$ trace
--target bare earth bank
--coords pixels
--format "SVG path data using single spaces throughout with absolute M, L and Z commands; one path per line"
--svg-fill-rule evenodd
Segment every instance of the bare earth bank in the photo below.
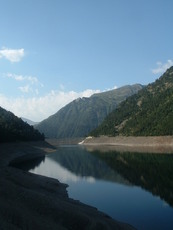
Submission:
M 127 224 L 126 224 L 115 221 L 106 215 L 100 212 L 96 209 L 69 198 L 66 189 L 67 185 L 61 183 L 57 180 L 42 176 L 32 174 L 10 166 L 13 163 L 27 161 L 34 158 L 40 157 L 54 150 L 56 148 L 45 142 L 34 142 L 30 143 L 12 143 L 0 144 L 0 220 L 0 230 L 14 230 L 25 229 L 29 230 L 66 229 L 99 229 L 135 229 Z
M 80 143 L 80 144 L 85 146 L 90 150 L 96 150 L 96 149 L 105 151 L 110 150 L 118 151 L 122 152 L 127 151 L 133 152 L 160 153 L 173 153 L 173 136 L 155 136 L 139 137 L 127 136 L 129 137 L 122 136 L 112 137 L 103 136 L 99 137 L 88 137 L 81 142 Z

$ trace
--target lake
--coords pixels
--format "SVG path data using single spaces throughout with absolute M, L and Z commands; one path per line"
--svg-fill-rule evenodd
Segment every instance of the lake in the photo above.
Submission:
M 59 181 L 69 185 L 68 190 L 69 197 L 93 206 L 104 212 L 113 218 L 120 221 L 129 223 L 140 230 L 147 230 L 160 229 L 173 230 L 173 155 L 167 154 L 158 154 L 130 153 L 126 152 L 122 153 L 110 151 L 112 152 L 88 151 L 85 147 L 73 145 L 75 146 L 65 146 L 59 147 L 57 151 L 46 156 L 44 160 L 35 164 L 38 166 L 29 166 L 30 172 L 58 179 Z

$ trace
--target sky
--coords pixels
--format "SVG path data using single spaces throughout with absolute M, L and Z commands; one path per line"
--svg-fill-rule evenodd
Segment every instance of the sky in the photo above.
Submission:
M 101 92 L 126 85 L 130 85 L 138 83 L 145 85 L 154 81 L 161 76 L 166 69 L 173 65 L 173 28 L 172 30 L 173 16 L 172 12 L 173 6 L 173 0 L 167 0 L 53 0 L 0 0 L 0 106 L 12 112 L 19 117 L 24 117 L 36 121 L 40 121 L 48 117 L 73 100 L 79 97 L 88 97 L 97 92 Z

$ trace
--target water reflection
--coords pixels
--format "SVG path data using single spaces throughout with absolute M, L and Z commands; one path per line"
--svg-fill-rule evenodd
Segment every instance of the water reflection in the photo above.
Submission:
M 85 148 L 81 148 L 66 146 L 67 147 L 62 147 L 58 149 L 56 153 L 49 155 L 48 158 L 59 164 L 63 167 L 70 171 L 72 174 L 77 176 L 78 177 L 86 177 L 91 179 L 91 181 L 95 179 L 105 180 L 107 181 L 111 181 L 123 184 L 130 184 L 127 180 L 123 179 L 125 178 L 119 174 L 115 169 L 111 169 L 103 160 L 98 158 L 98 156 L 93 155 L 88 152 Z
M 148 190 L 153 194 L 158 196 L 163 199 L 169 204 L 173 207 L 173 154 L 151 154 L 139 153 L 141 154 L 135 153 L 125 153 L 111 152 L 107 153 L 98 151 L 91 151 L 92 155 L 96 156 L 101 159 L 109 165 L 112 169 L 116 171 L 127 180 L 133 184 L 139 186 Z
M 58 148 L 58 151 L 47 156 L 44 162 L 31 171 L 35 173 L 44 175 L 56 178 L 62 182 L 67 183 L 69 186 L 68 190 L 69 196 L 96 207 L 114 218 L 124 222 L 130 223 L 138 229 L 173 229 L 173 208 L 171 207 L 173 204 L 173 170 L 173 156 L 171 155 L 132 153 L 107 152 L 93 151 L 90 152 L 84 148 L 72 146 Z M 165 200 L 160 200 L 160 197 Z
M 167 154 L 148 154 L 142 153 L 138 154 L 134 153 L 120 153 L 113 151 L 109 152 L 91 151 L 90 153 L 83 148 L 69 147 L 64 148 L 59 148 L 56 154 L 52 154 L 48 157 L 62 166 L 67 169 L 75 175 L 82 177 L 90 177 L 94 182 L 94 178 L 102 180 L 117 182 L 117 183 L 129 185 L 131 184 L 139 186 L 146 189 L 151 192 L 155 195 L 159 196 L 167 202 L 173 207 L 173 155 Z

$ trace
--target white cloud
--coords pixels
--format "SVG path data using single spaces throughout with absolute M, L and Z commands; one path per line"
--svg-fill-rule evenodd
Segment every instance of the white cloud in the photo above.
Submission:
M 0 51 L 0 58 L 5 58 L 11 62 L 17 62 L 21 61 L 21 60 L 24 56 L 24 49 L 14 49 L 2 48 Z
M 38 79 L 38 78 L 31 76 L 18 75 L 16 74 L 11 73 L 7 73 L 2 75 L 4 76 L 2 77 L 12 79 L 16 81 L 22 83 L 20 82 L 25 83 L 25 85 L 21 85 L 17 88 L 23 93 L 32 93 L 38 95 L 39 93 L 39 91 L 37 87 L 44 87 L 44 86 Z
M 167 62 L 165 63 L 159 62 L 155 63 L 157 64 L 157 68 L 153 69 L 152 68 L 152 73 L 155 74 L 161 74 L 165 72 L 166 70 L 172 66 L 173 66 L 173 60 L 169 60 L 171 59 L 167 60 Z
M 0 95 L 0 106 L 12 112 L 16 115 L 20 117 L 25 117 L 34 121 L 40 121 L 46 118 L 55 113 L 64 106 L 73 100 L 74 100 L 80 97 L 88 97 L 95 93 L 99 93 L 101 91 L 99 90 L 93 90 L 87 89 L 87 90 L 80 92 L 71 91 L 67 92 L 61 91 L 55 91 L 53 90 L 48 94 L 42 97 L 38 97 L 26 98 L 22 97 L 14 98 L 9 98 L 3 95 Z M 26 93 L 29 88 L 25 87 L 19 89 Z
M 39 83 L 38 79 L 35 77 L 30 76 L 26 76 L 25 79 L 26 80 L 32 83 L 33 84 Z
M 116 85 L 112 88 L 106 88 L 103 92 L 114 90 L 118 88 Z
M 27 86 L 23 86 L 19 87 L 20 91 L 24 93 L 29 93 L 30 89 L 31 90 L 29 85 L 25 85 Z
M 114 89 L 117 89 L 118 87 L 116 85 L 112 88 Z
M 4 78 L 5 77 L 11 78 L 17 81 L 23 81 L 24 79 L 25 78 L 21 75 L 18 75 L 10 73 L 6 73 L 8 74 L 4 74 Z
M 38 84 L 42 85 L 38 80 L 36 77 L 28 76 L 19 75 L 10 73 L 6 73 L 8 74 L 4 74 L 4 77 L 7 77 L 13 79 L 17 81 L 27 81 L 31 83 L 32 84 L 40 83 Z
M 93 94 L 96 93 L 100 93 L 100 90 L 96 90 L 88 89 L 80 93 L 80 97 L 89 97 Z

